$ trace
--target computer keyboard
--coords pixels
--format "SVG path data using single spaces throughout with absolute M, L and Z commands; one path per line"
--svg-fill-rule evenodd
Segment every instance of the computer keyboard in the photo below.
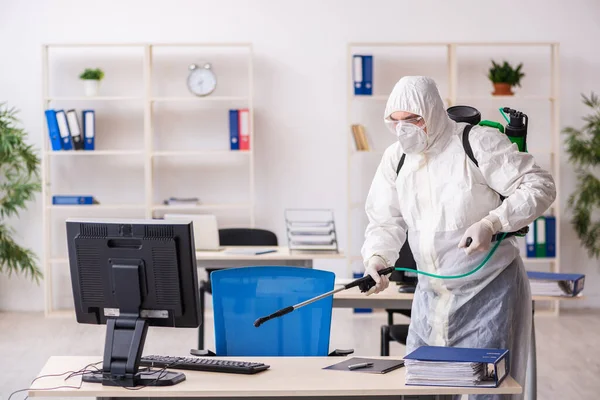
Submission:
M 208 358 L 190 357 L 182 357 L 150 355 L 141 357 L 140 366 L 162 368 L 188 370 L 212 372 L 232 373 L 243 374 L 254 374 L 268 369 L 271 366 L 261 363 L 230 360 L 224 360 Z

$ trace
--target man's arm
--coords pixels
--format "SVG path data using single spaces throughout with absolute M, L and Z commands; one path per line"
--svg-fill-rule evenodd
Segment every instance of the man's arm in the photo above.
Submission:
M 519 151 L 517 145 L 510 142 L 507 136 L 494 129 L 477 127 L 470 136 L 470 141 L 475 157 L 478 161 L 480 169 L 488 185 L 494 190 L 506 198 L 500 206 L 489 213 L 487 219 L 492 221 L 495 232 L 501 231 L 506 232 L 516 231 L 528 225 L 545 212 L 556 199 L 556 190 L 554 181 L 550 173 L 544 170 L 537 165 L 532 155 Z

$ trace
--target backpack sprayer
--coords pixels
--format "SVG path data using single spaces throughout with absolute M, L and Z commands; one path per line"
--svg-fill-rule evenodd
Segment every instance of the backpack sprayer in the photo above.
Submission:
M 481 120 L 481 113 L 473 107 L 467 106 L 455 106 L 449 108 L 447 112 L 450 118 L 457 122 L 466 122 L 473 125 L 478 125 L 496 128 L 502 133 L 506 134 L 510 141 L 516 144 L 520 152 L 527 152 L 526 140 L 528 124 L 528 119 L 527 115 L 519 111 L 506 107 L 498 108 L 501 114 L 509 125 L 505 127 L 496 121 Z M 280 317 L 300 308 L 340 292 L 357 286 L 362 292 L 366 292 L 376 284 L 371 276 L 367 275 L 351 282 L 341 287 L 312 298 L 298 304 L 284 308 L 264 317 L 259 318 L 254 322 L 254 326 L 258 327 L 269 320 Z M 497 241 L 483 261 L 474 269 L 466 273 L 458 275 L 439 275 L 413 269 L 389 267 L 378 271 L 379 275 L 391 274 L 394 270 L 415 273 L 439 279 L 457 279 L 469 276 L 483 268 L 496 251 L 503 239 L 512 236 L 522 236 L 527 233 L 527 228 L 516 232 L 507 232 L 497 235 Z M 472 240 L 469 236 L 466 241 L 467 248 L 471 245 Z

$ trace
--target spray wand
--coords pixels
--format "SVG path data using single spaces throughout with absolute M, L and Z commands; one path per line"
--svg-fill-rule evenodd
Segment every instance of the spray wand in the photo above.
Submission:
M 366 292 L 376 284 L 371 276 L 368 275 L 351 282 L 341 287 L 312 298 L 298 304 L 281 309 L 267 316 L 258 318 L 254 323 L 254 327 L 258 327 L 269 320 L 283 316 L 292 312 L 295 310 L 345 290 L 358 286 L 362 293 Z M 416 273 L 439 279 L 457 279 L 472 275 L 481 269 L 486 264 L 496 251 L 503 239 L 507 237 L 519 234 L 521 232 L 508 232 L 502 234 L 483 261 L 474 269 L 466 273 L 457 275 L 439 275 L 413 269 L 389 267 L 378 271 L 378 275 L 386 275 L 391 273 L 395 270 Z M 469 237 L 466 241 L 466 246 L 469 247 L 473 240 Z

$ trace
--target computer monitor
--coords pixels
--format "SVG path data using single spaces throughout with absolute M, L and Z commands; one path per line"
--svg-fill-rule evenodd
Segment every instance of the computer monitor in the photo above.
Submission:
M 198 327 L 200 322 L 197 273 L 192 221 L 105 219 L 85 219 L 69 218 L 66 222 L 67 243 L 72 285 L 77 323 L 107 324 L 102 372 L 84 375 L 84 381 L 101 383 L 106 386 L 134 387 L 139 386 L 164 386 L 176 384 L 185 379 L 185 374 L 163 371 L 159 374 L 150 372 L 139 372 L 139 365 L 148 327 L 153 326 L 188 328 Z

